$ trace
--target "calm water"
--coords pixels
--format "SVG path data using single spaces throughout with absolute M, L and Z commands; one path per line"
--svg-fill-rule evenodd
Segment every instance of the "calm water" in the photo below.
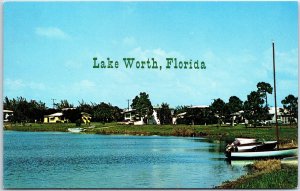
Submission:
M 211 188 L 221 183 L 226 180 L 234 179 L 246 173 L 246 169 L 229 165 L 224 159 L 224 155 L 219 149 L 224 147 L 217 143 L 211 143 L 207 142 L 203 139 L 172 137 L 150 136 L 146 137 L 138 136 L 108 135 L 95 135 L 47 132 L 24 132 L 4 131 L 4 187 L 7 188 Z

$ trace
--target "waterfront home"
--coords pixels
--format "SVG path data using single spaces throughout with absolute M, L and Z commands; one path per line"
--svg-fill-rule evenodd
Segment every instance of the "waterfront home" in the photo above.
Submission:
M 137 113 L 136 109 L 125 109 L 122 113 L 124 114 L 124 118 L 125 124 L 143 125 L 147 123 L 144 122 L 144 117 L 139 117 L 137 114 Z M 158 110 L 162 108 L 161 107 L 160 105 L 155 105 L 157 106 L 153 106 L 153 111 L 152 116 L 149 116 L 148 119 L 147 124 L 152 124 L 159 125 L 161 124 L 157 114 L 158 114 Z M 173 108 L 170 108 L 171 112 L 172 117 L 173 116 L 174 110 Z
M 61 122 L 63 123 L 68 121 L 64 116 L 62 112 L 56 112 L 58 113 L 54 113 L 49 115 L 45 115 L 44 118 L 44 123 L 57 123 Z
M 149 117 L 148 124 L 153 124 L 160 125 L 161 123 L 159 118 L 158 117 L 158 113 L 161 108 L 162 108 L 161 105 L 155 105 L 157 106 L 153 106 L 153 113 L 151 117 Z M 174 114 L 174 108 L 169 108 L 171 112 L 171 116 L 175 115 Z
M 227 124 L 231 124 L 229 125 L 233 126 L 237 123 L 239 123 L 243 121 L 244 121 L 244 119 L 243 115 L 244 111 L 242 110 L 235 112 L 230 114 L 230 117 L 231 123 L 225 123 Z
M 124 115 L 124 120 L 127 121 L 134 121 L 135 119 L 136 114 L 136 110 L 134 109 L 126 109 L 122 112 Z
M 291 117 L 287 110 L 283 109 L 284 108 L 277 107 L 277 122 L 280 124 L 289 124 L 291 122 L 296 122 L 297 124 L 297 119 L 293 117 Z M 258 121 L 260 125 L 275 124 L 276 123 L 275 112 L 275 107 L 270 107 L 268 113 L 269 116 L 269 120 Z M 249 123 L 250 122 L 246 119 L 243 120 L 245 120 L 245 124 L 248 125 Z M 250 125 L 251 127 L 251 124 Z
M 136 109 L 126 109 L 122 112 L 124 115 L 124 122 L 121 123 L 127 124 L 142 125 L 144 125 L 145 124 L 144 119 L 144 117 L 140 117 L 137 113 Z
M 277 111 L 277 117 L 278 123 L 287 124 L 289 124 L 291 120 L 293 123 L 294 121 L 297 122 L 297 119 L 293 117 L 291 117 L 288 113 L 288 111 L 282 108 L 279 108 L 278 106 Z M 269 113 L 271 120 L 266 121 L 268 122 L 273 123 L 276 123 L 275 114 L 275 107 L 270 107 L 269 109 Z
M 48 115 L 44 115 L 44 123 L 64 123 L 69 122 L 69 118 L 68 120 L 64 115 L 63 111 L 64 111 L 72 109 L 73 108 L 66 108 L 62 109 L 62 112 L 58 112 Z M 89 124 L 92 118 L 91 114 L 84 112 L 79 113 L 81 114 L 81 118 L 82 122 L 86 123 L 84 124 Z
M 177 124 L 177 120 L 179 119 L 183 119 L 186 115 L 187 112 L 183 112 L 178 114 L 177 115 L 172 117 L 172 124 L 176 125 Z
M 10 121 L 12 116 L 13 116 L 13 111 L 11 110 L 3 110 L 3 121 L 5 122 L 9 122 Z

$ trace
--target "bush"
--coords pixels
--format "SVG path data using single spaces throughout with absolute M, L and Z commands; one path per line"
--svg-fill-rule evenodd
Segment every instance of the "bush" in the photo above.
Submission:
M 81 126 L 81 121 L 82 120 L 78 119 L 76 121 L 76 126 L 79 126 L 77 127 Z

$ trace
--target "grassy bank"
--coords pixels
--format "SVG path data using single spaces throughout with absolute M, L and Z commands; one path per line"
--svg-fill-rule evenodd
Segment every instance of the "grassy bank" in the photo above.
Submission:
M 216 125 L 193 125 L 195 126 L 187 125 L 143 125 L 139 126 L 129 125 L 123 125 L 115 123 L 109 123 L 105 124 L 99 123 L 92 123 L 89 125 L 81 125 L 81 127 L 86 129 L 85 133 L 102 134 L 120 134 L 141 135 L 182 136 L 188 136 L 205 137 L 216 140 L 220 140 L 231 141 L 237 137 L 252 137 L 260 139 L 271 140 L 276 140 L 275 127 L 246 128 L 244 125 L 238 125 L 234 127 L 228 126 L 217 127 Z M 26 125 L 18 124 L 5 124 L 4 127 L 5 130 L 27 131 L 58 131 L 67 132 L 67 128 L 77 127 L 72 123 L 62 123 L 60 124 L 24 124 Z M 297 143 L 298 135 L 298 128 L 294 127 L 284 126 L 279 127 L 280 138 L 280 142 L 285 143 L 291 142 L 293 139 L 293 142 Z M 92 127 L 94 128 L 87 128 Z
M 281 164 L 280 160 L 268 160 L 266 161 L 257 161 L 252 165 L 250 165 L 250 172 L 246 175 L 234 181 L 229 181 L 225 182 L 220 186 L 216 188 L 224 189 L 293 189 L 297 188 L 298 184 L 298 167 L 291 165 Z
M 53 124 L 29 124 L 31 123 L 23 124 L 12 124 L 6 123 L 8 124 L 4 124 L 4 130 L 24 131 L 30 131 L 34 132 L 45 131 L 54 131 L 67 132 L 67 129 L 73 127 L 75 127 L 75 124 L 70 123 L 60 124 L 59 123 Z

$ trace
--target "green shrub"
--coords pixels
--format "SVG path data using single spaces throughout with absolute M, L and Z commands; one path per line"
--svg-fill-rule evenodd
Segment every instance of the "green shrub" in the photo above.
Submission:
M 81 126 L 81 121 L 82 120 L 78 119 L 76 121 L 76 126 L 79 127 Z

